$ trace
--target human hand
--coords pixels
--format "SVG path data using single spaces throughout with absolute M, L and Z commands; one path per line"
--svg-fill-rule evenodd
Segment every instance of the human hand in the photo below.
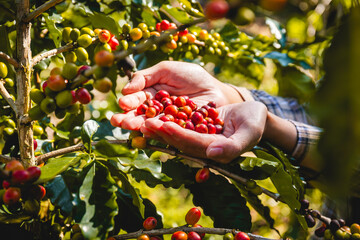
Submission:
M 260 140 L 264 132 L 267 115 L 267 109 L 263 103 L 253 101 L 227 105 L 219 108 L 219 118 L 224 119 L 224 130 L 222 134 L 205 134 L 182 128 L 174 122 L 164 122 L 156 118 L 150 118 L 146 120 L 144 125 L 140 129 L 144 134 L 145 137 L 154 138 L 165 142 L 183 152 L 192 156 L 203 158 L 209 158 L 222 163 L 228 163 L 241 154 L 253 148 Z
M 197 105 L 205 105 L 210 101 L 214 101 L 218 107 L 233 103 L 242 101 L 241 97 L 234 89 L 219 81 L 208 73 L 207 71 L 198 65 L 184 62 L 164 61 L 154 66 L 134 73 L 133 77 L 130 83 L 123 88 L 122 93 L 125 95 L 119 99 L 119 106 L 127 113 L 123 114 L 116 114 L 112 117 L 111 122 L 114 126 L 120 127 L 131 130 L 138 130 L 144 122 L 144 116 L 137 116 L 134 110 L 147 99 L 153 98 L 157 91 L 161 90 L 165 90 L 172 95 L 188 95 Z

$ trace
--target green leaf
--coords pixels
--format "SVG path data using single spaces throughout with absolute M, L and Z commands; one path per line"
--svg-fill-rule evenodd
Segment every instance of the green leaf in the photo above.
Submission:
M 46 185 L 46 189 L 47 197 L 49 197 L 51 201 L 51 203 L 55 205 L 60 207 L 61 210 L 67 214 L 71 213 L 73 208 L 72 199 L 71 193 L 66 185 L 64 180 L 62 176 L 60 175 L 56 177 L 53 180 L 47 184 Z
M 133 200 L 133 202 L 132 202 L 134 206 L 138 207 L 140 215 L 144 218 L 145 211 L 145 207 L 141 198 L 139 194 L 139 190 L 132 186 L 126 174 L 116 167 L 116 164 L 112 164 L 113 161 L 102 161 L 103 164 L 107 166 L 112 176 L 118 180 L 121 181 L 121 188 L 125 193 L 130 194 Z
M 183 24 L 189 23 L 193 21 L 193 19 L 185 12 L 180 9 L 167 4 L 162 6 L 162 10 L 163 8 L 169 15 L 170 16 L 175 19 L 179 22 Z
M 284 47 L 286 44 L 286 29 L 281 26 L 279 22 L 274 20 L 275 19 L 266 18 L 266 23 L 269 27 L 271 32 L 279 42 L 282 47 Z
M 271 180 L 280 195 L 280 199 L 289 206 L 289 207 L 295 214 L 300 208 L 300 201 L 303 197 L 302 192 L 303 194 L 303 190 L 301 187 L 300 189 L 293 183 L 301 180 L 300 179 L 299 176 L 292 174 L 290 169 L 286 168 L 286 166 L 279 159 L 272 155 L 264 151 L 257 149 L 252 150 L 256 156 L 261 158 L 270 160 L 277 161 L 281 163 L 277 169 L 270 177 Z M 296 214 L 299 222 L 305 231 L 307 229 L 307 225 L 305 220 L 302 215 Z M 298 180 L 295 178 L 299 178 Z
M 210 177 L 205 183 L 197 183 L 184 186 L 189 189 L 193 195 L 193 201 L 196 206 L 201 206 L 204 210 L 204 214 L 211 217 L 214 222 L 214 227 L 225 228 L 231 228 L 238 229 L 242 231 L 249 231 L 251 227 L 251 217 L 249 209 L 246 205 L 246 200 L 241 195 L 234 185 L 229 183 L 224 177 L 217 175 L 211 173 Z M 193 177 L 194 178 L 196 171 L 195 169 Z
M 43 16 L 45 20 L 46 27 L 49 31 L 50 37 L 53 41 L 55 45 L 57 48 L 61 46 L 62 32 L 57 28 L 56 23 L 58 23 L 62 20 L 60 15 L 54 14 L 51 16 L 50 17 L 48 13 L 43 13 Z
M 241 169 L 247 171 L 253 171 L 255 168 L 255 170 L 264 172 L 268 175 L 270 176 L 279 166 L 279 163 L 277 162 L 267 160 L 259 158 L 250 157 L 246 157 L 240 164 Z
M 89 149 L 92 147 L 90 146 L 92 139 L 93 135 L 96 133 L 99 127 L 99 124 L 94 120 L 87 120 L 83 125 L 81 131 L 81 137 L 83 142 L 86 147 L 87 145 L 87 149 Z
M 224 26 L 219 32 L 224 41 L 229 42 L 238 38 L 239 38 L 239 31 L 236 25 L 233 23 L 229 21 Z
M 67 170 L 68 167 L 71 166 L 80 160 L 83 156 L 84 155 L 80 155 L 72 153 L 71 154 L 67 154 L 62 156 L 63 157 L 53 158 L 49 159 L 45 165 L 41 168 L 41 174 L 40 178 L 35 182 L 38 184 L 47 182 L 50 180 L 54 178 L 61 173 Z
M 116 201 L 116 189 L 115 182 L 112 178 L 107 168 L 102 164 L 98 162 L 94 162 L 86 175 L 82 185 L 79 190 L 79 196 L 81 201 L 84 202 L 86 210 L 84 214 L 80 219 L 79 224 L 83 234 L 86 239 L 106 239 L 109 231 L 113 230 L 114 224 L 114 217 L 118 212 L 118 207 Z
M 312 97 L 315 92 L 315 84 L 313 80 L 309 77 L 300 71 L 296 67 L 290 66 L 284 67 L 278 66 L 276 74 L 276 79 L 278 80 L 279 88 L 279 95 L 286 97 L 291 97 L 296 98 L 300 101 L 303 102 L 308 100 Z
M 237 188 L 240 192 L 241 194 L 252 207 L 264 218 L 269 225 L 269 227 L 275 230 L 279 233 L 278 230 L 275 229 L 274 224 L 275 220 L 270 216 L 270 208 L 262 204 L 262 203 L 258 196 L 246 190 L 245 186 L 243 184 L 232 181 L 232 182 Z
M 95 148 L 96 152 L 102 156 L 111 158 L 118 157 L 125 157 L 134 158 L 136 154 L 135 152 L 130 150 L 125 146 L 126 144 L 123 145 L 119 144 L 110 144 L 107 140 L 101 139 L 95 146 Z
M 109 30 L 111 33 L 116 34 L 120 31 L 120 27 L 116 21 L 112 18 L 111 17 L 101 13 L 93 13 L 95 14 L 91 15 L 88 16 L 91 23 L 94 28 L 98 28 L 105 29 Z
M 145 208 L 145 213 L 143 218 L 137 208 L 137 207 L 132 204 L 133 200 L 130 194 L 126 194 L 120 189 L 116 192 L 117 196 L 117 202 L 119 209 L 119 214 L 115 217 L 115 221 L 116 225 L 114 229 L 117 230 L 113 233 L 117 235 L 119 231 L 118 229 L 122 229 L 128 232 L 134 232 L 139 230 L 143 228 L 143 223 L 144 219 L 151 216 L 157 218 L 157 224 L 156 229 L 160 229 L 163 228 L 162 217 L 157 213 L 156 206 L 149 200 L 145 198 L 143 201 Z

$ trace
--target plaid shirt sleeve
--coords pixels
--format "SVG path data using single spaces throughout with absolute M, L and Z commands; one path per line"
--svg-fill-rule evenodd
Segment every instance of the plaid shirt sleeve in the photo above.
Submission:
M 285 98 L 272 96 L 267 93 L 263 91 L 255 90 L 250 90 L 251 94 L 255 101 L 259 101 L 265 104 L 269 111 L 280 117 L 288 120 L 293 123 L 296 128 L 297 132 L 297 143 L 292 153 L 292 157 L 293 157 L 299 162 L 303 159 L 308 150 L 310 146 L 316 144 L 319 138 L 322 131 L 320 128 L 310 125 L 310 120 L 307 115 L 304 109 L 295 99 L 291 98 Z

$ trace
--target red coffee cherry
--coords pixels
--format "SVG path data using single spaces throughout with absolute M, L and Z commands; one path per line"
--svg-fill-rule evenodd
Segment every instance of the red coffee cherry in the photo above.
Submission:
M 209 117 L 206 117 L 205 120 L 206 120 L 208 124 L 214 124 L 214 120 Z
M 250 237 L 244 232 L 239 232 L 235 235 L 234 239 L 237 240 L 250 240 Z
M 6 164 L 5 169 L 6 170 L 10 172 L 12 172 L 16 170 L 23 170 L 24 168 L 24 167 L 21 162 L 20 162 L 16 160 L 12 160 Z
M 188 238 L 186 233 L 182 231 L 178 231 L 174 233 L 173 233 L 171 237 L 171 240 L 187 240 L 187 238 Z
M 191 130 L 195 130 L 194 124 L 190 121 L 186 121 L 185 128 Z
M 95 56 L 95 62 L 98 66 L 103 67 L 110 67 L 112 66 L 114 61 L 114 57 L 113 53 L 111 53 L 105 50 L 100 50 L 102 51 L 97 52 Z
M 173 105 L 170 105 L 166 107 L 164 111 L 165 114 L 169 114 L 175 117 L 177 116 L 178 110 L 177 106 Z
M 177 113 L 177 118 L 180 119 L 187 120 L 188 117 L 186 113 L 185 112 L 181 112 L 181 111 Z
M 145 113 L 148 108 L 149 107 L 145 104 L 142 104 L 137 108 L 136 113 L 139 115 L 145 114 Z
M 154 105 L 159 107 L 160 110 L 159 111 L 160 113 L 163 112 L 164 108 L 164 105 L 160 102 L 158 100 L 154 100 L 153 98 L 152 102 L 153 100 Z
M 155 228 L 157 224 L 157 220 L 153 217 L 149 217 L 145 219 L 143 223 L 143 225 L 144 229 L 149 230 L 151 230 Z
M 203 239 L 205 235 L 205 233 L 197 233 L 200 235 L 201 239 Z M 202 226 L 199 224 L 194 224 L 193 227 L 197 227 L 201 228 Z
M 193 103 L 193 101 L 189 99 L 188 101 L 187 99 L 187 104 L 193 111 L 196 110 L 197 106 L 195 103 L 194 101 Z
M 197 183 L 201 183 L 205 182 L 209 179 L 210 175 L 210 173 L 209 168 L 205 167 L 203 168 L 198 170 L 196 174 L 195 179 Z
M 204 116 L 202 117 L 205 118 L 208 116 L 208 110 L 207 112 L 206 108 L 202 108 L 204 107 L 201 108 L 196 111 L 200 113 Z
M 110 39 L 111 38 L 111 34 L 108 30 L 104 29 L 105 30 L 101 30 L 98 35 L 99 39 L 99 41 L 103 43 L 107 43 Z
M 184 36 L 186 36 L 189 32 L 187 28 L 185 30 L 181 31 L 178 32 L 179 37 Z
M 179 108 L 180 111 L 186 113 L 187 116 L 190 116 L 192 112 L 192 110 L 190 106 L 186 105 L 184 106 Z
M 194 232 L 189 232 L 188 235 L 188 240 L 201 240 L 202 239 L 198 233 Z
M 214 125 L 219 125 L 223 126 L 224 125 L 224 121 L 222 119 L 218 118 L 217 118 L 215 119 L 214 120 Z
M 22 184 L 26 183 L 29 179 L 29 173 L 25 170 L 17 170 L 13 172 L 11 178 L 11 183 L 16 185 L 18 184 Z
M 154 107 L 150 107 L 146 110 L 145 115 L 147 118 L 152 118 L 156 116 L 157 112 L 156 108 Z
M 195 131 L 199 133 L 208 133 L 208 129 L 206 125 L 202 123 L 195 126 Z
M 166 97 L 162 99 L 161 102 L 161 104 L 164 106 L 164 110 L 167 106 L 173 105 L 173 103 L 171 99 L 167 97 Z
M 50 75 L 47 81 L 47 88 L 48 86 L 50 90 L 57 92 L 62 90 L 66 88 L 66 82 L 64 78 L 60 75 Z
M 85 88 L 78 88 L 80 89 L 76 90 L 75 95 L 76 95 L 76 99 L 82 104 L 88 104 L 91 100 L 91 96 L 87 89 Z
M 119 42 L 115 36 L 112 36 L 108 42 L 108 43 L 110 46 L 113 52 L 114 51 L 115 51 L 119 45 Z
M 176 119 L 175 122 L 176 123 L 180 126 L 184 128 L 185 128 L 185 124 L 186 124 L 185 120 L 181 119 Z
M 207 124 L 208 132 L 210 134 L 216 134 L 216 129 L 215 125 L 214 125 L 210 123 Z
M 40 177 L 41 173 L 41 169 L 39 167 L 35 166 L 32 166 L 26 169 L 26 170 L 29 174 L 29 180 L 27 181 L 32 182 L 33 182 L 37 180 Z
M 186 99 L 182 96 L 178 97 L 177 97 L 174 102 L 175 105 L 179 107 L 182 107 L 186 105 Z
M 139 240 L 150 240 L 150 238 L 147 234 L 143 234 L 141 235 L 136 239 Z
M 217 110 L 214 108 L 209 108 L 208 111 L 208 115 L 212 120 L 213 118 L 213 120 L 217 118 L 219 114 Z
M 229 4 L 224 0 L 214 0 L 207 3 L 204 8 L 204 11 L 206 18 L 211 19 L 219 19 L 225 17 L 227 13 L 229 10 Z
M 220 125 L 215 125 L 216 130 L 216 134 L 221 134 L 223 131 L 223 127 Z
M 33 140 L 33 145 L 35 151 L 37 148 L 38 144 L 36 140 L 36 139 Z
M 159 90 L 155 95 L 155 99 L 161 102 L 164 98 L 170 98 L 170 95 L 167 91 L 163 90 Z
M 203 115 L 199 112 L 194 112 L 191 117 L 191 120 L 195 126 L 196 125 L 199 124 L 203 122 Z
M 213 101 L 209 101 L 211 102 L 207 102 L 209 103 L 207 104 L 209 107 L 216 108 L 216 103 Z
M 173 116 L 171 115 L 164 115 L 162 116 L 158 119 L 164 122 L 171 121 L 168 117 L 169 116 Z
M 191 208 L 187 213 L 185 217 L 185 220 L 187 224 L 192 225 L 196 224 L 199 220 L 201 216 L 201 212 L 198 208 L 194 207 L 195 208 Z
M 18 202 L 19 202 L 21 196 L 21 192 L 19 188 L 11 187 L 5 191 L 5 192 L 3 196 L 3 202 L 7 205 L 12 205 Z
M 170 28 L 170 22 L 167 20 L 162 20 L 160 24 L 160 27 L 162 31 L 167 30 Z
M 2 185 L 2 186 L 4 189 L 8 189 L 10 186 L 11 185 L 9 181 L 5 180 L 3 180 Z

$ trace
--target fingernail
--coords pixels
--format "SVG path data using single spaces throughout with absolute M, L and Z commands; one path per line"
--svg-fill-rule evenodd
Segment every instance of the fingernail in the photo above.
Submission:
M 215 147 L 213 148 L 212 148 L 208 151 L 207 156 L 209 157 L 213 157 L 218 156 L 222 154 L 223 154 L 223 148 L 219 147 Z

